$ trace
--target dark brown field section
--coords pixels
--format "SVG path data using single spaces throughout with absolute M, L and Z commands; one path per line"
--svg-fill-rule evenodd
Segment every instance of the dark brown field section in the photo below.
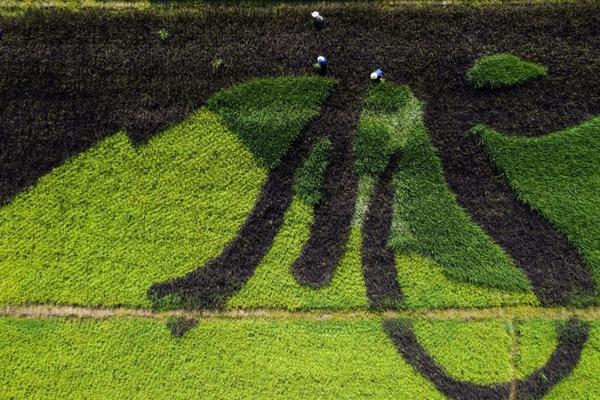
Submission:
M 138 143 L 186 117 L 218 89 L 255 76 L 276 76 L 312 73 L 311 65 L 320 53 L 330 58 L 329 74 L 337 78 L 345 89 L 362 96 L 369 84 L 368 73 L 380 66 L 390 81 L 411 85 L 418 97 L 426 101 L 426 122 L 431 138 L 440 151 L 446 179 L 467 212 L 524 268 L 543 304 L 565 304 L 573 298 L 589 296 L 596 292 L 589 269 L 572 245 L 551 224 L 520 201 L 505 180 L 495 169 L 478 142 L 468 133 L 472 125 L 481 121 L 513 134 L 540 134 L 573 124 L 600 112 L 600 5 L 588 3 L 573 5 L 535 5 L 468 9 L 456 7 L 404 8 L 381 10 L 370 4 L 321 9 L 327 20 L 326 29 L 315 31 L 307 7 L 279 8 L 276 14 L 264 10 L 241 8 L 210 8 L 202 12 L 131 12 L 85 11 L 75 15 L 65 11 L 42 11 L 15 18 L 0 17 L 5 34 L 0 40 L 0 202 L 5 203 L 55 166 L 121 128 Z M 480 55 L 506 51 L 548 66 L 548 77 L 516 88 L 491 91 L 471 89 L 465 80 L 465 71 Z M 226 64 L 214 72 L 210 61 L 222 58 Z M 163 27 L 171 34 L 162 42 L 156 33 Z M 325 218 L 323 225 L 313 226 L 313 231 L 333 225 Z
M 180 338 L 184 336 L 189 331 L 194 328 L 198 325 L 198 321 L 195 319 L 191 319 L 183 317 L 173 317 L 167 321 L 166 325 L 173 337 Z
M 402 291 L 396 277 L 397 272 L 394 252 L 387 245 L 391 233 L 393 210 L 393 200 L 394 192 L 392 184 L 393 177 L 399 166 L 400 154 L 394 154 L 390 160 L 387 167 L 380 175 L 377 180 L 362 227 L 362 252 L 361 256 L 363 273 L 367 295 L 371 307 L 377 309 L 396 308 L 403 298 Z
M 460 381 L 451 376 L 429 355 L 427 351 L 419 342 L 413 331 L 411 324 L 407 321 L 388 320 L 384 322 L 384 328 L 399 352 L 405 360 L 430 381 L 439 390 L 451 399 L 462 400 L 508 400 L 512 389 L 516 394 L 515 399 L 531 400 L 543 398 L 552 388 L 571 373 L 579 361 L 583 348 L 588 338 L 589 324 L 574 319 L 568 321 L 564 327 L 560 327 L 557 346 L 545 365 L 524 378 L 515 382 L 492 385 L 483 385 Z

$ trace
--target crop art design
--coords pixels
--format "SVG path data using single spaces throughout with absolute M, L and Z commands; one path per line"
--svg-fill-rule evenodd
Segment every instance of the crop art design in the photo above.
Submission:
M 391 309 L 403 306 L 403 292 L 396 275 L 395 252 L 413 251 L 438 261 L 450 278 L 483 285 L 529 290 L 531 284 L 536 294 L 557 292 L 553 281 L 537 279 L 530 269 L 520 267 L 471 220 L 446 187 L 436 151 L 430 144 L 422 118 L 422 105 L 408 87 L 382 82 L 368 90 L 363 99 L 338 86 L 333 89 L 314 118 L 305 120 L 279 162 L 271 171 L 255 209 L 237 236 L 220 256 L 181 278 L 155 285 L 149 291 L 149 296 L 183 307 L 224 307 L 228 299 L 243 287 L 270 246 L 291 202 L 295 172 L 309 155 L 311 146 L 327 134 L 331 145 L 322 183 L 322 199 L 315 204 L 316 215 L 311 227 L 310 238 L 289 271 L 300 284 L 319 290 L 331 281 L 348 236 L 357 195 L 356 185 L 360 176 L 371 176 L 374 183 L 362 223 L 362 269 L 366 293 L 371 307 L 375 309 Z M 385 320 L 382 326 L 402 357 L 447 396 L 454 399 L 506 399 L 514 389 L 521 398 L 541 398 L 574 369 L 588 337 L 589 325 L 575 319 L 563 324 L 556 324 L 558 343 L 546 364 L 522 379 L 493 385 L 474 384 L 453 378 L 432 358 L 413 332 L 411 324 L 407 321 Z M 452 249 L 469 247 L 467 240 L 478 242 L 478 254 L 486 251 L 491 254 L 457 270 L 451 265 L 460 263 L 462 255 L 454 254 Z M 428 242 L 424 232 L 431 222 L 449 225 L 458 235 L 449 243 L 448 238 L 440 237 L 437 243 Z M 428 220 L 420 218 L 416 203 L 429 209 Z M 413 186 L 418 182 L 420 188 L 436 195 L 429 198 Z M 579 293 L 590 287 L 591 279 L 577 289 Z M 258 254 L 247 251 L 258 244 L 261 250 Z M 267 220 L 270 234 L 263 234 Z M 569 274 L 568 270 L 557 270 L 557 274 Z M 493 264 L 486 266 L 486 259 L 493 259 Z M 270 216 L 264 210 L 273 210 Z
M 519 370 L 519 335 L 508 331 L 539 321 L 493 318 L 507 361 L 491 373 L 493 352 L 460 357 L 447 330 L 426 332 L 418 312 L 490 312 L 493 307 L 518 306 L 544 314 L 564 308 L 600 305 L 600 91 L 597 25 L 600 8 L 588 5 L 466 8 L 450 6 L 381 9 L 370 4 L 328 8 L 312 14 L 289 5 L 274 13 L 247 8 L 209 7 L 201 13 L 180 13 L 176 7 L 168 18 L 151 7 L 142 14 L 83 10 L 74 18 L 68 11 L 33 11 L 12 20 L 1 17 L 0 62 L 3 66 L 0 121 L 0 305 L 15 306 L 46 305 L 119 308 L 170 316 L 163 340 L 182 352 L 196 338 L 215 340 L 215 360 L 231 346 L 220 341 L 224 331 L 250 353 L 253 339 L 246 331 L 256 322 L 261 335 L 282 321 L 245 321 L 237 329 L 235 317 L 219 328 L 223 313 L 319 314 L 330 313 L 353 320 L 328 325 L 297 320 L 282 322 L 285 341 L 301 343 L 325 336 L 333 349 L 339 332 L 358 341 L 366 334 L 389 353 L 371 351 L 393 362 L 380 377 L 403 375 L 449 399 L 542 399 L 577 371 L 597 342 L 597 326 L 586 318 L 545 321 L 543 338 Z M 480 345 L 494 336 L 482 322 L 481 330 L 467 330 Z M 448 331 L 473 322 L 462 318 L 448 321 Z M 272 363 L 270 341 L 264 340 L 265 360 Z M 482 364 L 486 380 L 473 378 Z M 361 347 L 347 339 L 344 348 Z M 330 359 L 344 359 L 328 349 Z

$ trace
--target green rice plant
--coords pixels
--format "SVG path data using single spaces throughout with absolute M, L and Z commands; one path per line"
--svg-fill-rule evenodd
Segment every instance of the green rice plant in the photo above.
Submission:
M 598 370 L 600 370 L 600 328 L 600 322 L 594 321 L 591 326 L 588 342 L 584 348 L 577 366 L 569 376 L 554 387 L 544 399 L 545 400 L 580 399 L 595 399 L 600 398 L 600 381 L 598 378 Z M 531 354 L 531 358 L 530 362 L 540 365 L 548 351 L 549 345 L 551 347 L 554 336 L 544 336 L 542 343 L 538 344 L 538 348 L 542 349 L 543 351 Z
M 102 306 L 124 305 L 138 307 L 150 306 L 145 292 L 152 284 L 182 275 L 217 256 L 238 231 L 257 198 L 267 172 L 247 146 L 273 161 L 285 152 L 289 143 L 316 114 L 333 81 L 319 78 L 300 77 L 250 81 L 215 94 L 208 103 L 217 113 L 204 108 L 182 123 L 152 138 L 147 145 L 135 148 L 123 132 L 110 136 L 94 147 L 64 163 L 0 210 L 0 303 L 51 303 Z M 222 122 L 228 120 L 236 131 L 229 130 Z
M 491 384 L 510 381 L 512 377 L 512 335 L 506 323 L 500 320 L 478 321 L 471 321 L 449 320 L 447 321 L 415 321 L 413 325 L 416 336 L 435 361 L 445 369 L 447 373 L 458 380 L 482 384 Z
M 600 286 L 600 117 L 595 117 L 576 126 L 538 137 L 520 137 L 503 134 L 482 125 L 475 127 L 474 132 L 480 136 L 495 163 L 506 176 L 521 198 L 554 223 L 579 250 L 591 268 L 596 284 Z
M 165 41 L 170 36 L 167 30 L 163 28 L 158 31 L 159 38 L 163 41 Z
M 215 73 L 219 71 L 225 64 L 225 60 L 224 60 L 221 58 L 216 58 L 211 61 L 211 68 L 213 73 Z
M 346 250 L 330 284 L 320 290 L 299 285 L 290 272 L 291 265 L 300 254 L 304 245 L 309 238 L 313 215 L 313 208 L 296 197 L 286 215 L 283 226 L 276 237 L 270 250 L 247 283 L 227 304 L 227 308 L 242 309 L 280 308 L 290 310 L 323 309 L 352 309 L 367 308 L 368 304 L 361 266 L 360 232 L 357 227 L 352 228 Z
M 151 307 L 145 291 L 150 285 L 184 274 L 219 254 L 237 232 L 258 197 L 266 172 L 234 133 L 225 128 L 214 113 L 202 109 L 187 120 L 152 138 L 148 144 L 135 148 L 123 132 L 113 135 L 55 169 L 0 210 L 0 304 L 42 303 L 110 306 Z
M 386 82 L 381 82 L 370 90 L 365 97 L 364 108 L 359 121 L 355 146 L 357 172 L 362 176 L 376 176 L 384 170 L 391 155 L 403 147 L 407 132 L 412 130 L 419 121 L 419 115 L 414 113 L 416 107 L 411 107 L 407 104 L 417 102 L 408 87 Z
M 405 308 L 412 309 L 451 308 L 477 308 L 524 305 L 538 306 L 539 302 L 535 294 L 531 291 L 514 291 L 472 284 L 454 279 L 446 273 L 444 268 L 434 261 L 416 253 L 404 253 L 396 255 L 397 277 L 403 292 Z
M 403 148 L 399 169 L 394 179 L 395 199 L 394 215 L 390 245 L 398 252 L 415 252 L 430 258 L 442 267 L 448 276 L 459 281 L 484 286 L 515 291 L 528 291 L 531 287 L 523 271 L 516 266 L 514 262 L 478 225 L 474 223 L 464 209 L 459 206 L 455 197 L 447 187 L 435 148 L 430 144 L 424 127 L 422 126 L 413 131 Z
M 375 176 L 384 170 L 392 153 L 400 153 L 400 164 L 393 181 L 395 194 L 392 230 L 389 244 L 397 253 L 404 254 L 416 253 L 429 258 L 442 268 L 446 276 L 461 282 L 512 291 L 529 292 L 530 285 L 523 271 L 516 266 L 512 260 L 468 215 L 458 204 L 455 197 L 447 187 L 435 148 L 430 144 L 422 118 L 422 104 L 407 87 L 384 82 L 372 88 L 366 98 L 365 107 L 359 123 L 356 149 L 358 173 L 364 176 Z
M 164 400 L 179 399 L 355 399 L 368 397 L 376 399 L 444 399 L 425 378 L 403 361 L 381 327 L 380 320 L 331 321 L 214 319 L 204 320 L 180 338 L 174 337 L 162 320 L 113 319 L 107 320 L 82 319 L 30 319 L 0 318 L 0 360 L 0 385 L 2 398 L 60 400 L 67 398 L 95 400 L 136 398 Z
M 547 320 L 536 319 L 527 321 L 514 321 L 515 345 L 518 349 L 518 353 L 514 361 L 516 376 L 519 379 L 523 379 L 536 370 L 544 365 L 554 352 L 558 343 L 557 330 L 557 322 Z
M 359 179 L 357 191 L 357 195 L 355 211 L 352 223 L 360 227 L 363 222 L 369 207 L 369 202 L 374 190 L 375 180 L 372 176 L 366 175 L 362 175 Z
M 514 55 L 507 53 L 496 54 L 485 56 L 477 60 L 475 64 L 467 71 L 467 78 L 475 88 L 493 88 L 508 87 L 521 84 L 531 79 L 546 75 L 546 68 L 533 62 L 526 61 Z

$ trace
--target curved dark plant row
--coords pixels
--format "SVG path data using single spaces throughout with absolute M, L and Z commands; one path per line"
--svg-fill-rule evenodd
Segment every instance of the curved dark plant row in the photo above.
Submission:
M 419 343 L 410 323 L 406 321 L 388 320 L 383 323 L 384 328 L 401 355 L 412 367 L 424 376 L 439 390 L 451 399 L 462 400 L 475 400 L 479 399 L 498 400 L 504 400 L 509 398 L 513 389 L 517 399 L 541 399 L 558 383 L 572 372 L 579 360 L 584 346 L 588 338 L 590 324 L 574 319 L 568 321 L 564 327 L 558 326 L 559 333 L 557 346 L 545 365 L 524 378 L 513 382 L 491 385 L 482 385 L 458 380 L 449 375 L 429 354 L 425 348 Z
M 394 154 L 390 160 L 387 167 L 380 175 L 376 181 L 362 228 L 362 265 L 367 295 L 371 307 L 376 309 L 395 308 L 400 304 L 403 298 L 402 290 L 396 276 L 397 272 L 394 251 L 387 246 L 391 231 L 393 211 L 393 199 L 394 193 L 392 185 L 392 179 L 398 167 L 400 154 Z

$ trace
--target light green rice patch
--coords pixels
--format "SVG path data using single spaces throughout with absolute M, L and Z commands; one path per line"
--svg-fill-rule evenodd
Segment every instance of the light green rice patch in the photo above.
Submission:
M 369 207 L 370 198 L 373 192 L 375 183 L 375 179 L 373 177 L 366 175 L 362 175 L 359 179 L 357 191 L 357 197 L 355 211 L 353 217 L 352 223 L 356 226 L 361 227 Z
M 516 325 L 518 348 L 518 353 L 515 362 L 518 379 L 522 379 L 545 365 L 555 349 L 557 344 L 557 322 L 545 320 L 532 320 L 530 321 L 519 321 Z
M 398 273 L 397 277 L 403 292 L 406 308 L 439 308 L 462 307 L 489 307 L 519 305 L 538 305 L 539 303 L 533 291 L 525 292 L 515 292 L 472 285 L 454 280 L 448 277 L 440 266 L 434 262 L 416 254 L 404 254 L 396 256 L 396 264 Z
M 181 338 L 173 338 L 163 321 L 126 319 L 96 320 L 36 320 L 8 318 L 0 318 L 0 375 L 1 398 L 39 400 L 97 400 L 164 399 L 172 400 L 195 399 L 357 399 L 361 398 L 435 400 L 443 398 L 429 382 L 403 361 L 383 330 L 379 320 L 355 321 L 335 321 L 205 320 Z
M 440 365 L 452 376 L 459 380 L 482 384 L 504 383 L 511 380 L 512 375 L 511 358 L 512 339 L 505 322 L 501 321 L 478 321 L 474 322 L 456 321 L 415 321 L 414 326 L 415 333 L 419 341 L 436 361 Z
M 108 137 L 89 150 L 69 160 L 51 172 L 0 210 L 0 303 L 24 304 L 29 303 L 73 304 L 93 306 L 110 306 L 151 307 L 145 292 L 150 285 L 176 277 L 196 268 L 217 255 L 236 234 L 257 199 L 266 174 L 235 134 L 226 129 L 214 114 L 201 109 L 187 120 L 152 138 L 147 145 L 135 149 L 123 132 Z

